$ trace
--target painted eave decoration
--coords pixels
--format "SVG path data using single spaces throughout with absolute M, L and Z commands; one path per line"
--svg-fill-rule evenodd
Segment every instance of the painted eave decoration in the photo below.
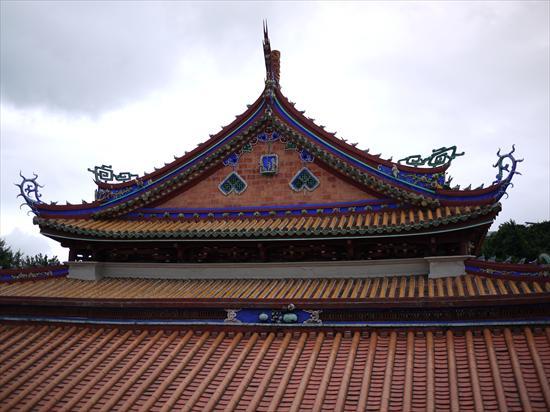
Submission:
M 90 170 L 97 185 L 96 198 L 92 203 L 70 204 L 44 203 L 39 192 L 40 185 L 35 174 L 33 178 L 23 178 L 17 186 L 25 203 L 38 218 L 39 225 L 50 219 L 65 219 L 142 218 L 160 213 L 165 217 L 183 217 L 190 213 L 194 218 L 215 217 L 216 209 L 199 211 L 175 210 L 150 211 L 155 205 L 197 183 L 214 171 L 228 164 L 234 156 L 268 131 L 277 135 L 298 151 L 307 153 L 313 163 L 327 169 L 378 197 L 386 207 L 408 209 L 447 207 L 496 205 L 511 185 L 511 181 L 521 160 L 514 157 L 515 146 L 509 153 L 499 153 L 495 166 L 498 170 L 495 181 L 487 187 L 467 188 L 451 187 L 447 171 L 453 158 L 465 155 L 455 147 L 435 149 L 432 154 L 407 156 L 396 162 L 373 155 L 326 131 L 296 108 L 280 91 L 279 52 L 271 49 L 267 33 L 264 40 L 264 54 L 266 66 L 265 87 L 258 99 L 230 124 L 191 151 L 160 168 L 140 176 L 127 172 L 114 172 L 111 166 L 104 165 Z M 306 182 L 289 182 L 289 191 L 314 191 L 320 183 L 304 162 L 304 169 L 297 171 L 296 176 L 311 178 Z M 261 174 L 272 175 L 278 172 L 277 158 L 269 154 L 264 156 L 265 164 L 259 165 Z M 273 204 L 258 208 L 250 213 L 264 213 L 277 214 L 282 206 L 287 206 L 284 213 L 295 213 L 293 206 Z M 238 194 L 246 191 L 246 182 L 235 184 L 232 179 L 233 184 L 219 187 L 224 194 Z M 312 207 L 302 204 L 299 210 L 336 209 L 330 205 L 316 204 Z M 240 217 L 251 211 L 244 203 L 241 208 L 221 213 L 237 213 Z M 377 208 L 381 202 L 367 203 L 369 207 Z

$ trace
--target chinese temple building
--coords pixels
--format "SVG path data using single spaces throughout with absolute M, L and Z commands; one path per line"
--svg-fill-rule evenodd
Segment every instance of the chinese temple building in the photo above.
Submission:
M 498 154 L 496 180 L 486 187 L 452 188 L 448 170 L 454 158 L 465 155 L 454 147 L 437 149 L 427 156 L 412 155 L 395 162 L 370 153 L 324 130 L 283 95 L 280 85 L 280 52 L 271 49 L 266 27 L 263 44 L 266 72 L 265 86 L 258 99 L 230 124 L 185 155 L 148 174 L 116 173 L 107 165 L 92 168 L 97 186 L 94 202 L 70 205 L 42 202 L 37 178 L 23 178 L 18 186 L 42 233 L 70 249 L 68 264 L 55 267 L 0 271 L 0 410 L 228 410 L 257 411 L 348 410 L 419 411 L 550 410 L 550 275 L 543 265 L 499 263 L 477 258 L 485 235 L 501 209 L 501 202 L 520 162 L 512 153 Z

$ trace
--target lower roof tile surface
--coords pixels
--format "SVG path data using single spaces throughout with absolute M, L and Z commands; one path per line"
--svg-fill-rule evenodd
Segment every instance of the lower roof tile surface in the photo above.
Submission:
M 550 409 L 550 328 L 527 327 L 515 329 L 407 330 L 371 330 L 336 332 L 326 330 L 261 333 L 221 330 L 215 331 L 180 329 L 162 330 L 115 329 L 110 327 L 48 326 L 37 324 L 0 324 L 0 410 L 195 410 L 281 411 L 296 410 L 354 410 L 422 411 L 473 410 L 546 411 Z

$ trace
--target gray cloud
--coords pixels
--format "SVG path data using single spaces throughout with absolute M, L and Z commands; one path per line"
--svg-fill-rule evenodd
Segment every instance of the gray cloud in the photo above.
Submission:
M 39 106 L 70 111 L 96 114 L 144 97 L 150 92 L 169 85 L 182 67 L 189 64 L 201 64 L 200 60 L 189 62 L 185 57 L 198 49 L 205 51 L 206 57 L 214 58 L 219 66 L 243 59 L 260 43 L 261 14 L 278 16 L 273 4 L 249 4 L 238 7 L 223 3 L 161 2 L 92 2 L 2 1 L 1 6 L 1 46 L 2 98 L 20 107 Z

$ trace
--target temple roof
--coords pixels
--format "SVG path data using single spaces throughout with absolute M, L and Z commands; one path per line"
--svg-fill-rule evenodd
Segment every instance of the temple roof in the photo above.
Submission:
M 259 98 L 231 123 L 190 152 L 158 169 L 128 181 L 114 184 L 98 181 L 97 201 L 73 205 L 45 204 L 40 198 L 36 179 L 24 179 L 20 186 L 21 194 L 34 213 L 41 218 L 72 219 L 127 219 L 137 215 L 145 215 L 153 213 L 184 214 L 189 212 L 187 195 L 192 188 L 205 187 L 203 191 L 222 190 L 223 178 L 211 189 L 206 189 L 205 180 L 214 173 L 226 170 L 239 172 L 238 159 L 249 154 L 256 143 L 272 149 L 275 142 L 282 143 L 298 152 L 305 169 L 314 167 L 327 175 L 317 179 L 316 184 L 306 188 L 293 188 L 305 194 L 296 202 L 306 208 L 313 203 L 318 208 L 323 208 L 333 202 L 370 200 L 383 202 L 393 207 L 424 208 L 495 205 L 505 193 L 516 170 L 517 161 L 511 153 L 500 155 L 495 165 L 498 169 L 496 180 L 487 188 L 467 189 L 451 188 L 447 171 L 453 158 L 459 155 L 454 148 L 440 148 L 429 159 L 441 161 L 437 167 L 414 167 L 370 154 L 326 131 L 296 108 L 282 93 L 279 83 L 278 54 L 271 50 L 267 36 L 264 40 L 264 52 L 266 60 L 266 85 Z M 324 190 L 322 198 L 329 197 L 326 181 L 335 179 L 340 184 L 356 188 L 351 199 L 337 199 L 323 202 L 308 200 L 308 190 Z M 289 202 L 267 197 L 259 199 L 261 204 L 251 205 L 249 200 L 243 200 L 229 187 L 229 192 L 222 194 L 218 193 L 218 197 L 234 198 L 233 210 L 244 213 L 252 207 L 261 207 L 268 210 L 282 207 Z M 214 200 L 197 215 L 200 219 L 211 212 L 215 214 L 218 200 Z M 284 185 L 289 194 L 281 199 L 294 199 L 292 182 L 285 181 Z M 177 197 L 177 207 L 170 210 L 163 209 L 161 205 Z M 40 218 L 37 222 L 43 229 L 57 223 Z M 415 165 L 424 162 L 419 156 L 412 156 Z M 275 180 L 266 176 L 264 186 L 272 184 Z M 239 176 L 236 181 L 246 190 L 247 182 L 238 182 Z M 290 173 L 298 172 L 298 167 Z M 68 222 L 64 226 L 74 225 Z
M 265 332 L 197 329 L 122 329 L 109 326 L 52 326 L 44 324 L 1 324 L 0 329 L 1 368 L 0 405 L 1 409 L 126 410 L 322 410 L 546 410 L 550 409 L 550 328 L 531 327 L 517 328 L 475 328 L 438 330 L 422 329 L 353 330 L 339 331 L 326 330 Z

